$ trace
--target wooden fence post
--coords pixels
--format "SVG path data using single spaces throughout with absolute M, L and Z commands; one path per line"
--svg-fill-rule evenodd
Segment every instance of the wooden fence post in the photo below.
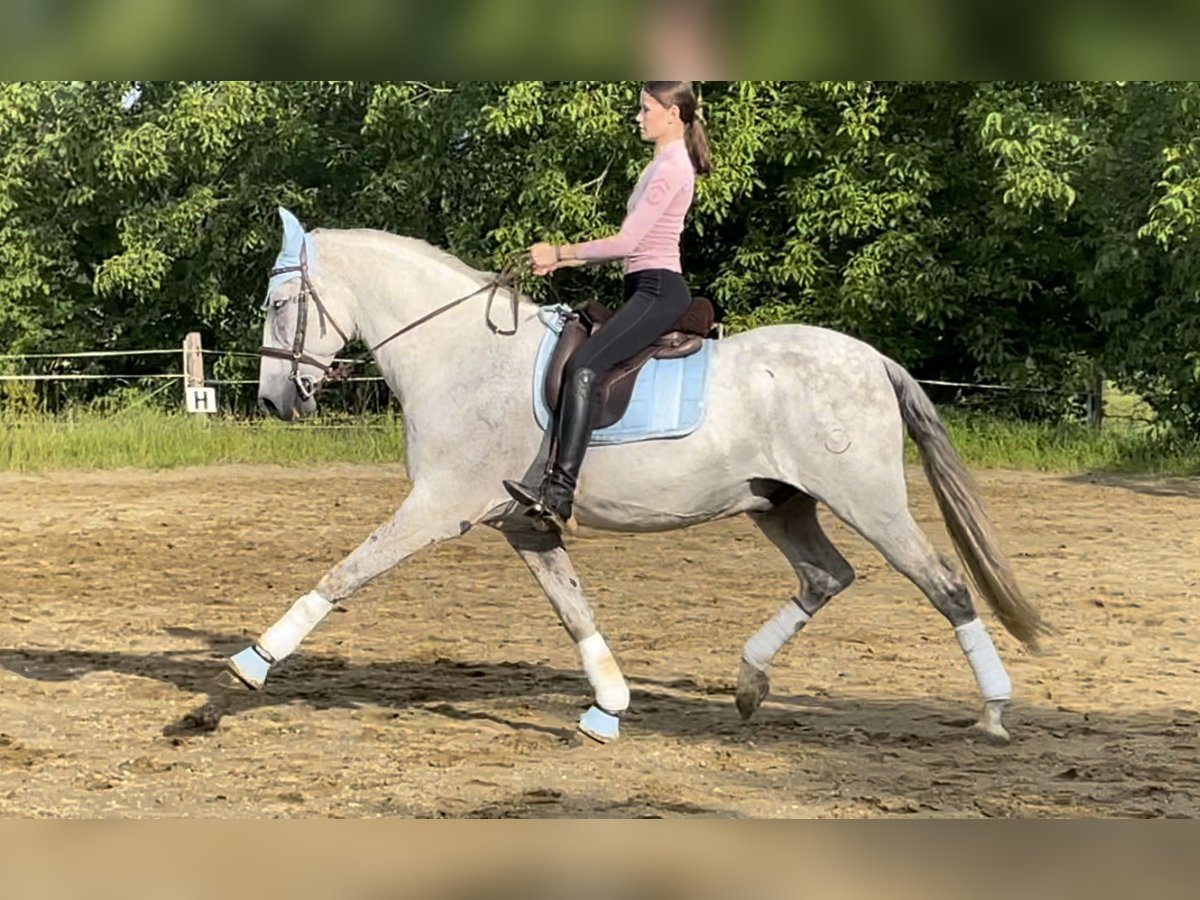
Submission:
M 183 342 L 183 357 L 184 387 L 203 387 L 205 383 L 203 357 L 200 334 L 196 332 L 189 332 Z
M 189 413 L 218 413 L 215 387 L 205 387 L 203 353 L 199 332 L 190 332 L 185 338 L 183 344 L 184 397 L 185 405 Z
M 1088 378 L 1087 403 L 1087 414 L 1088 424 L 1095 430 L 1100 430 L 1103 424 L 1104 414 L 1104 378 L 1102 372 L 1096 371 Z

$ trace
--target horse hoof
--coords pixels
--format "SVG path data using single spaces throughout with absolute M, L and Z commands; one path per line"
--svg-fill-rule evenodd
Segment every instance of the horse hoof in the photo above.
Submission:
M 578 728 L 583 734 L 602 744 L 607 744 L 616 741 L 619 736 L 619 721 L 618 717 L 606 712 L 593 704 L 580 718 Z
M 982 721 L 974 724 L 971 729 L 973 736 L 982 741 L 994 746 L 1006 746 L 1012 741 L 1009 732 L 1001 725 L 989 725 Z
M 253 690 L 262 689 L 269 673 L 270 663 L 259 653 L 255 647 L 251 645 L 228 659 L 228 669 L 244 685 Z
M 1011 740 L 1011 736 L 1001 723 L 1002 712 L 1007 701 L 1003 700 L 986 701 L 980 719 L 972 727 L 973 735 L 985 742 L 995 746 L 1001 746 L 1009 744 Z
M 736 694 L 736 706 L 743 721 L 749 720 L 755 713 L 769 693 L 770 684 L 768 674 L 743 660 L 741 664 Z

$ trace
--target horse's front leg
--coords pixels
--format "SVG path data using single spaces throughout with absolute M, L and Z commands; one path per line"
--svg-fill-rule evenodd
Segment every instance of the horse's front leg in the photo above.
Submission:
M 264 685 L 271 665 L 289 656 L 334 607 L 335 603 L 348 597 L 370 581 L 399 564 L 420 549 L 461 535 L 482 516 L 487 504 L 467 510 L 462 503 L 448 504 L 445 498 L 451 494 L 415 488 L 391 519 L 377 528 L 368 538 L 324 576 L 314 590 L 299 598 L 283 616 L 264 632 L 256 643 L 231 657 L 229 663 L 231 670 L 247 686 L 258 690 Z
M 595 702 L 581 717 L 579 727 L 582 732 L 603 743 L 613 742 L 619 735 L 619 714 L 628 708 L 630 695 L 628 686 L 608 646 L 596 628 L 591 610 L 583 594 L 580 582 L 559 536 L 529 532 L 506 532 L 505 536 L 537 579 L 579 651 L 584 671 L 593 689 Z

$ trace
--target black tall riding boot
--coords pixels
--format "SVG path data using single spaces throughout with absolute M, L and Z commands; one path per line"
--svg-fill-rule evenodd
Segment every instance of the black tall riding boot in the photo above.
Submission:
M 520 482 L 505 481 L 504 485 L 514 499 L 528 506 L 552 528 L 561 532 L 572 514 L 574 494 L 582 462 L 591 436 L 593 416 L 592 408 L 596 374 L 591 369 L 581 369 L 564 388 L 555 424 L 556 432 L 557 458 L 536 492 Z
M 575 491 L 581 466 L 590 441 L 592 429 L 595 397 L 596 375 L 591 369 L 584 368 L 576 372 L 561 403 L 558 424 L 558 450 L 557 459 L 548 476 L 544 492 L 546 509 L 564 524 L 571 518 Z

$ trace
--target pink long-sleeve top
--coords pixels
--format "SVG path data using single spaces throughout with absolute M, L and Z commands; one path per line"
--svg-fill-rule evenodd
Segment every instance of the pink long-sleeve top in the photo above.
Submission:
M 666 269 L 681 273 L 680 240 L 686 215 L 693 200 L 695 184 L 695 172 L 683 139 L 664 146 L 646 168 L 627 203 L 627 215 L 618 234 L 612 237 L 577 244 L 576 254 L 579 258 L 591 261 L 623 259 L 625 274 L 650 269 Z

